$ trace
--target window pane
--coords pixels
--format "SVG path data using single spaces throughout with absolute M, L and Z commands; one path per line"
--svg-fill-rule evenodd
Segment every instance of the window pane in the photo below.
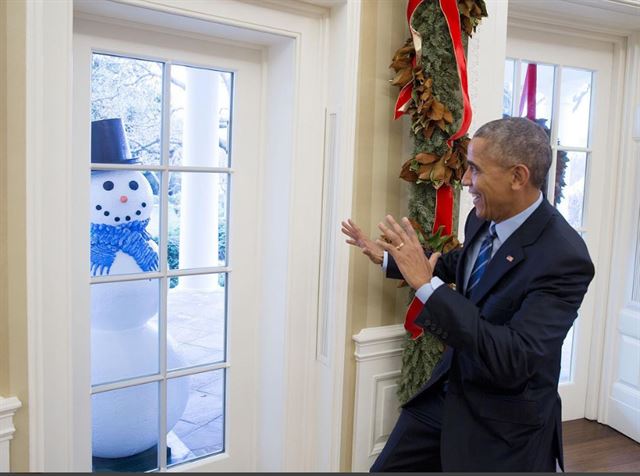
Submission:
M 503 116 L 512 116 L 512 108 L 513 96 L 514 84 L 515 62 L 513 59 L 505 59 L 505 74 L 503 92 Z
M 521 64 L 520 79 L 521 83 L 516 105 L 519 117 L 527 117 L 539 123 L 545 128 L 550 129 L 552 115 L 555 66 L 551 65 L 532 63 L 524 61 Z M 529 103 L 528 98 L 536 98 Z
M 91 95 L 91 117 L 93 121 L 101 119 L 120 118 L 124 125 L 132 157 L 139 160 L 144 164 L 159 164 L 161 147 L 162 87 L 163 63 L 95 53 L 92 60 Z
M 186 409 L 173 429 L 167 436 L 167 445 L 171 450 L 171 457 L 168 461 L 169 466 L 224 451 L 224 420 L 225 370 L 222 369 L 174 379 L 181 385 L 188 385 L 189 391 Z M 171 407 L 173 402 L 170 395 L 168 402 L 168 419 L 171 419 Z
M 158 271 L 159 267 L 158 255 L 159 231 L 159 195 L 160 173 L 128 170 L 106 171 L 91 171 L 90 235 L 91 243 L 91 276 L 127 274 Z
M 204 267 L 222 266 L 226 265 L 227 211 L 228 174 L 208 173 L 171 173 L 169 180 L 169 265 L 171 269 L 184 269 Z
M 188 166 L 228 167 L 229 163 L 230 114 L 232 79 L 232 73 L 192 67 L 172 65 L 171 70 L 171 125 L 170 164 Z
M 92 384 L 95 385 L 154 374 L 159 371 L 159 349 L 158 326 L 159 298 L 159 279 L 93 284 L 91 288 L 91 322 Z
M 560 150 L 557 154 L 555 201 L 557 209 L 574 228 L 581 228 L 582 226 L 585 191 L 585 183 L 587 163 L 587 154 L 582 152 L 564 151 Z
M 558 139 L 561 146 L 588 147 L 590 109 L 592 85 L 592 71 L 563 67 L 560 91 L 560 106 Z
M 225 361 L 226 303 L 226 274 L 209 274 L 209 275 L 187 276 L 176 278 L 175 286 L 171 287 L 168 294 L 168 335 L 174 342 L 176 351 L 179 356 L 180 364 L 176 362 L 169 362 L 168 367 L 172 370 L 183 366 L 187 367 L 210 363 Z
M 561 369 L 559 383 L 572 381 L 572 363 L 573 347 L 574 335 L 575 323 L 569 331 L 563 343 L 561 358 Z
M 159 389 L 157 382 L 92 395 L 92 420 L 93 470 L 97 472 L 117 471 L 121 472 L 146 471 L 157 469 L 157 448 L 159 429 Z

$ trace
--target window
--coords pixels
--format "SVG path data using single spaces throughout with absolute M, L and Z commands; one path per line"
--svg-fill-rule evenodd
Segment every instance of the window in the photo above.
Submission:
M 583 236 L 587 231 L 583 222 L 587 189 L 588 168 L 592 153 L 591 142 L 591 120 L 594 73 L 588 70 L 553 64 L 536 63 L 517 58 L 506 58 L 503 103 L 503 116 L 527 117 L 541 125 L 547 131 L 552 149 L 553 162 L 543 192 L 572 226 Z M 572 380 L 573 326 L 567 336 L 563 348 L 560 382 Z
M 232 126 L 233 73 L 173 62 L 95 52 L 92 56 L 91 95 L 92 142 L 91 165 L 91 295 L 93 467 L 95 471 L 151 471 L 224 451 L 226 378 L 230 368 L 227 356 L 227 282 L 231 273 L 228 263 L 229 190 L 231 179 L 230 131 Z

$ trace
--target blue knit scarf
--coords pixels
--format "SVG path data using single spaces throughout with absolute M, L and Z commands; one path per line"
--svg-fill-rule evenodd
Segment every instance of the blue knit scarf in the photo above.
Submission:
M 91 271 L 92 275 L 109 273 L 118 250 L 132 256 L 143 272 L 159 270 L 158 253 L 148 244 L 151 237 L 145 229 L 149 222 L 148 219 L 119 225 L 96 224 L 92 223 L 90 228 L 91 244 Z

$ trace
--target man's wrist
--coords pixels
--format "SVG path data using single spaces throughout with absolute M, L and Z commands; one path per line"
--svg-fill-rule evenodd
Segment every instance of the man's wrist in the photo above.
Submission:
M 438 277 L 434 276 L 431 281 L 419 287 L 416 291 L 415 296 L 424 304 L 431 296 L 436 289 L 445 283 Z

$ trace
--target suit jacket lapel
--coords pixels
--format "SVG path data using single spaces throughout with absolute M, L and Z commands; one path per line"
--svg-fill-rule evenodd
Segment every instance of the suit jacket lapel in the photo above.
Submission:
M 505 242 L 489 262 L 486 270 L 473 292 L 472 301 L 476 304 L 483 298 L 500 279 L 520 262 L 526 258 L 524 251 L 524 247 L 536 241 L 555 209 L 549 204 L 547 200 L 543 200 L 541 204 L 531 215 Z

